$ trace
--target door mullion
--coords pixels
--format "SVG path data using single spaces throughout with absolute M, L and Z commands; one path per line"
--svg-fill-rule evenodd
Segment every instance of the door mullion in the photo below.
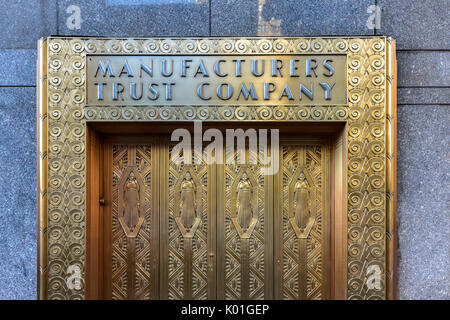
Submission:
M 222 300 L 226 297 L 224 297 L 225 269 L 224 263 L 225 245 L 225 229 L 224 196 L 225 192 L 224 169 L 224 164 L 217 164 L 216 169 L 217 177 L 216 181 L 217 199 L 216 203 L 217 221 L 216 237 L 217 245 L 217 277 L 216 281 L 217 285 L 217 299 Z
M 159 145 L 160 152 L 159 157 L 159 167 L 160 179 L 159 183 L 160 187 L 160 247 L 159 251 L 160 253 L 160 299 L 168 299 L 168 253 L 167 249 L 168 241 L 168 234 L 167 230 L 168 222 L 167 192 L 168 188 L 167 184 L 168 178 L 168 163 L 169 159 L 168 154 L 168 144 L 160 140 Z
M 217 187 L 217 167 L 217 164 L 208 165 L 209 187 L 210 192 L 208 192 L 209 211 L 208 228 L 208 299 L 217 299 L 217 290 L 216 286 L 217 282 L 217 248 L 216 244 L 217 238 L 217 194 L 218 196 Z

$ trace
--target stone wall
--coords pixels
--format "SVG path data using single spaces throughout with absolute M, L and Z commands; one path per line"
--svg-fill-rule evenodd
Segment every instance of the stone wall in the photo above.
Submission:
M 36 123 L 35 82 L 36 42 L 42 36 L 65 35 L 135 37 L 170 36 L 265 36 L 386 35 L 397 39 L 398 56 L 398 218 L 399 241 L 398 260 L 398 294 L 400 299 L 449 299 L 450 264 L 450 189 L 449 185 L 450 167 L 450 37 L 450 2 L 446 0 L 209 0 L 0 0 L 0 138 L 0 268 L 0 299 L 35 299 L 36 295 Z M 82 20 L 75 19 L 78 11 Z M 381 19 L 373 16 L 376 11 Z

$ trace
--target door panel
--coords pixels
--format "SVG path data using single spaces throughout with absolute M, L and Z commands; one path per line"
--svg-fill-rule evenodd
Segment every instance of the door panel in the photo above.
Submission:
M 329 253 L 330 243 L 329 220 L 329 152 L 328 145 L 320 142 L 303 142 L 295 139 L 282 141 L 280 145 L 280 169 L 276 177 L 275 197 L 276 202 L 274 231 L 275 237 L 275 299 L 329 299 L 329 264 L 330 258 Z
M 104 232 L 106 240 L 104 246 L 105 263 L 104 282 L 104 294 L 106 299 L 154 299 L 158 297 L 158 244 L 159 240 L 158 223 L 158 200 L 159 195 L 157 186 L 158 178 L 157 166 L 158 152 L 154 144 L 115 143 L 111 141 L 107 143 L 105 150 L 106 169 L 105 176 L 105 203 Z
M 262 165 L 259 158 L 245 150 L 246 159 L 256 159 L 256 163 L 237 164 L 238 151 L 224 155 L 225 164 L 209 165 L 193 152 L 193 164 L 176 163 L 171 160 L 173 145 L 165 138 L 109 138 L 105 143 L 104 156 L 105 197 L 104 222 L 103 297 L 109 299 L 330 299 L 331 236 L 330 231 L 330 154 L 328 141 L 320 139 L 283 139 L 280 143 L 279 172 L 273 175 L 264 175 L 260 169 Z
M 215 166 L 209 166 L 202 160 L 197 164 L 186 165 L 182 163 L 178 164 L 170 160 L 170 155 L 173 149 L 173 145 L 165 144 L 162 151 L 163 158 L 161 164 L 162 173 L 161 188 L 161 230 L 162 234 L 161 251 L 161 294 L 163 299 L 216 299 L 215 275 L 216 271 L 215 223 Z M 194 154 L 193 164 L 197 162 Z
M 273 256 L 272 245 L 272 194 L 273 190 L 272 186 L 273 176 L 263 174 L 259 171 L 261 163 L 251 164 L 237 164 L 237 150 L 233 154 L 225 155 L 228 159 L 224 165 L 218 166 L 218 250 L 219 255 L 218 260 L 219 267 L 218 278 L 218 299 L 269 299 L 273 298 L 272 289 L 273 276 L 272 271 Z M 248 148 L 244 151 L 248 160 L 252 156 L 256 159 L 256 155 L 250 155 Z

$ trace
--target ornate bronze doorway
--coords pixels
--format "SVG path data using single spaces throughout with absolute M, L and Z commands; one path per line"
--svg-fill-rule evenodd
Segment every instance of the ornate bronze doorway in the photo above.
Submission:
M 38 216 L 38 295 L 40 299 L 97 299 L 112 296 L 113 279 L 122 293 L 117 298 L 268 298 L 394 299 L 396 290 L 396 88 L 397 82 L 395 40 L 381 36 L 358 37 L 158 38 L 115 38 L 49 37 L 39 41 L 37 94 Z M 318 149 L 313 143 L 300 152 L 295 145 L 283 148 L 282 169 L 273 179 L 262 177 L 250 166 L 245 169 L 231 166 L 204 167 L 201 163 L 191 168 L 181 165 L 173 167 L 161 159 L 167 156 L 160 140 L 129 141 L 130 145 L 142 146 L 134 152 L 134 166 L 115 170 L 116 177 L 117 219 L 109 221 L 109 229 L 102 223 L 108 203 L 103 179 L 99 174 L 105 166 L 101 137 L 110 135 L 155 136 L 151 128 L 177 126 L 197 121 L 218 124 L 287 129 L 289 137 L 324 135 L 331 137 L 328 154 L 325 147 Z M 105 230 L 120 232 L 120 247 L 112 247 L 114 238 L 106 238 Z M 120 278 L 103 277 L 109 267 L 112 272 L 121 263 Z M 109 240 L 110 251 L 121 249 L 116 258 L 103 259 Z M 129 259 L 140 262 L 132 271 L 127 269 Z M 178 200 L 167 198 L 170 193 L 179 194 Z M 134 255 L 123 250 L 135 246 Z M 127 275 L 137 281 L 128 284 Z M 100 125 L 106 130 L 93 133 Z M 143 164 L 140 158 L 148 149 Z M 169 134 L 169 129 L 157 134 Z M 330 219 L 324 219 L 328 210 Z
M 224 154 L 223 164 L 208 164 L 203 160 L 196 161 L 197 154 L 192 153 L 193 164 L 175 163 L 170 159 L 175 145 L 166 137 L 113 137 L 105 139 L 104 146 L 103 255 L 103 299 L 330 299 L 331 253 L 330 143 L 328 139 L 282 138 L 279 147 L 279 169 L 277 173 L 262 174 L 261 163 L 240 164 L 236 161 L 237 149 L 231 154 Z M 245 152 L 246 160 L 252 157 L 247 145 Z

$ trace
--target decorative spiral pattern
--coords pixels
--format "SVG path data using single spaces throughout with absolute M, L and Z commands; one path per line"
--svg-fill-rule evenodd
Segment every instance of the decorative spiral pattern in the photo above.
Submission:
M 349 246 L 349 254 L 352 258 L 356 258 L 360 257 L 361 251 L 361 247 L 353 244 Z
M 358 138 L 360 136 L 363 129 L 362 125 L 358 123 L 352 123 L 349 128 L 349 133 L 350 137 L 354 138 Z
M 358 226 L 354 226 L 349 229 L 349 240 L 354 241 L 358 241 L 362 238 L 363 232 L 362 228 Z
M 379 209 L 373 209 L 369 211 L 368 215 L 370 219 L 373 224 L 382 224 L 384 221 L 384 216 L 383 212 Z
M 50 73 L 48 77 L 49 83 L 49 85 L 56 87 L 60 85 L 62 81 L 62 77 L 63 75 L 59 73 L 55 72 L 51 73 Z
M 370 55 L 369 62 L 371 67 L 376 70 L 381 70 L 384 66 L 384 60 L 382 56 L 376 55 L 372 55 L 371 57 Z
M 349 41 L 349 48 L 352 53 L 359 53 L 362 49 L 364 45 L 364 41 L 360 39 L 353 39 Z
M 160 49 L 162 53 L 168 53 L 172 52 L 175 46 L 176 46 L 174 41 L 170 40 L 162 40 L 160 44 Z
M 364 91 L 360 89 L 352 89 L 350 92 L 349 98 L 349 102 L 353 104 L 359 104 L 364 93 Z
M 354 121 L 359 120 L 363 112 L 363 109 L 361 107 L 357 106 L 352 106 L 350 109 L 349 114 L 349 118 Z
M 191 107 L 188 107 L 183 110 L 183 115 L 185 119 L 190 120 L 194 120 L 196 115 L 196 114 L 195 110 Z
M 384 41 L 380 41 L 379 39 L 371 39 L 369 43 L 370 48 L 375 52 L 379 53 L 383 51 L 385 49 L 385 45 Z
M 87 54 L 90 53 L 95 53 L 98 49 L 98 44 L 97 40 L 93 39 L 89 39 L 85 41 L 85 50 Z
M 220 107 L 220 115 L 221 115 L 223 119 L 227 120 L 231 120 L 233 118 L 234 114 L 234 109 L 226 107 L 222 107 L 221 109 Z
M 206 53 L 210 51 L 211 46 L 211 42 L 209 40 L 205 39 L 204 40 L 200 40 L 198 45 L 198 49 L 200 53 Z
M 76 87 L 80 87 L 84 85 L 85 82 L 84 77 L 81 73 L 72 73 L 68 78 L 71 83 Z
M 156 108 L 152 107 L 147 107 L 144 111 L 145 117 L 149 119 L 149 120 L 153 120 L 157 119 L 158 115 L 158 112 Z
M 325 112 L 326 112 L 324 107 L 313 107 L 311 111 L 311 115 L 314 120 L 320 120 L 324 118 Z
M 354 209 L 350 211 L 349 216 L 349 222 L 351 222 L 353 224 L 359 224 L 361 221 L 363 214 L 363 212 L 359 209 Z M 354 247 L 358 247 L 358 248 L 360 247 L 356 246 Z
M 154 106 L 150 107 L 134 106 L 119 107 L 117 106 L 85 106 L 86 119 L 90 121 L 109 120 L 128 120 L 132 121 L 141 120 L 185 120 L 242 120 L 246 119 L 251 120 L 283 120 L 287 119 L 292 120 L 345 120 L 349 117 L 347 107 L 324 106 L 318 107 L 307 106 L 297 107 L 273 106 L 225 106 L 221 107 L 217 106 Z
M 208 119 L 210 115 L 210 111 L 209 107 L 200 107 L 197 112 L 197 115 L 198 119 L 202 120 L 206 120 Z
M 311 49 L 315 52 L 321 52 L 325 49 L 326 43 L 323 39 L 315 39 L 311 41 Z
M 363 142 L 356 140 L 352 140 L 349 144 L 348 149 L 349 153 L 353 156 L 357 156 L 362 153 L 363 149 Z
M 120 41 L 115 39 L 110 40 L 106 41 L 105 46 L 106 52 L 109 53 L 119 53 L 122 47 Z
M 363 181 L 364 178 L 360 175 L 359 174 L 355 174 L 355 175 L 350 176 L 349 181 L 349 186 L 353 189 L 360 189 L 361 185 L 362 185 Z
M 281 107 L 279 108 L 275 108 L 273 112 L 273 117 L 274 115 L 275 120 L 284 120 L 286 116 L 286 109 Z
M 239 53 L 244 53 L 248 52 L 250 44 L 251 43 L 247 40 L 245 39 L 241 39 L 236 41 L 236 51 Z
M 50 59 L 49 67 L 53 70 L 60 70 L 61 66 L 62 66 L 62 62 L 63 58 L 58 56 L 53 56 L 51 60 Z
M 76 70 L 81 71 L 85 66 L 85 61 L 83 57 L 79 56 L 73 56 L 70 60 L 70 64 L 73 69 Z
M 296 47 L 299 52 L 306 52 L 310 50 L 310 40 L 308 39 L 298 39 L 300 40 L 296 40 Z
M 335 113 L 334 114 L 336 119 L 339 120 L 346 120 L 348 117 L 348 113 L 347 108 L 340 107 L 336 107 Z M 330 110 L 327 110 L 327 114 L 328 112 Z M 334 117 L 330 117 L 331 119 Z
M 372 90 L 370 94 L 371 100 L 372 100 L 374 104 L 379 104 L 383 102 L 384 101 L 384 97 L 383 92 L 381 89 L 374 89 L 376 90 Z
M 79 54 L 83 52 L 84 50 L 84 41 L 80 39 L 74 39 L 70 41 L 69 44 L 71 48 L 74 53 Z
M 373 120 L 378 121 L 383 119 L 385 114 L 383 108 L 379 107 L 374 107 L 370 109 L 370 114 L 373 119 Z
M 74 88 L 73 89 L 70 94 L 71 101 L 76 104 L 80 104 L 84 103 L 85 96 L 84 91 L 85 90 L 81 90 Z
M 183 42 L 183 50 L 187 53 L 193 53 L 197 51 L 197 44 L 196 40 L 185 40 L 187 41 Z
M 53 39 L 53 40 L 48 46 L 49 49 L 52 54 L 57 54 L 62 51 L 63 45 L 63 41 L 62 41 L 59 39 Z
M 369 165 L 371 169 L 375 172 L 381 172 L 384 168 L 384 164 L 383 159 L 375 157 L 374 157 L 369 160 Z
M 348 81 L 350 86 L 357 87 L 359 87 L 361 83 L 362 79 L 364 79 L 364 75 L 358 72 L 352 72 L 349 76 L 349 77 Z
M 154 53 L 158 52 L 159 48 L 159 41 L 152 39 L 150 40 L 145 40 L 143 44 L 143 48 L 149 53 Z
M 363 62 L 362 61 L 362 57 L 360 56 L 350 56 L 349 59 L 349 66 L 352 70 L 356 70 L 356 71 L 360 70 Z
M 235 115 L 238 120 L 246 120 L 248 118 L 249 114 L 249 108 L 245 106 L 239 106 L 241 107 L 237 107 L 235 111 Z
M 230 53 L 234 51 L 235 43 L 234 41 L 230 40 L 226 40 L 221 43 L 221 48 L 222 52 L 226 53 Z
M 273 46 L 271 41 L 267 39 L 262 39 L 257 42 L 257 48 L 258 48 L 260 52 L 264 53 L 268 53 L 268 52 L 272 51 Z
M 122 42 L 122 44 L 123 52 L 128 53 L 135 53 L 139 52 L 139 46 L 138 42 L 132 39 L 128 39 Z
M 297 110 L 297 115 L 300 120 L 306 120 L 310 118 L 311 114 L 310 108 L 304 107 L 299 107 Z
M 278 53 L 282 53 L 286 52 L 287 48 L 288 48 L 289 44 L 285 39 L 276 39 L 274 42 L 273 47 L 275 52 Z
M 272 114 L 272 109 L 268 107 L 260 107 L 262 108 L 258 108 L 257 112 L 259 116 L 260 119 L 265 120 L 270 120 L 272 118 L 273 112 Z
M 356 276 L 360 273 L 363 268 L 362 262 L 358 260 L 354 260 L 349 263 L 348 267 L 349 273 L 355 276 Z M 349 252 L 349 253 L 351 257 L 351 252 Z
M 343 39 L 337 39 L 333 41 L 333 46 L 337 52 L 344 53 L 348 50 L 348 41 L 347 41 Z
M 173 109 L 170 107 L 164 107 L 160 109 L 160 115 L 161 119 L 166 120 L 170 119 L 173 113 Z

